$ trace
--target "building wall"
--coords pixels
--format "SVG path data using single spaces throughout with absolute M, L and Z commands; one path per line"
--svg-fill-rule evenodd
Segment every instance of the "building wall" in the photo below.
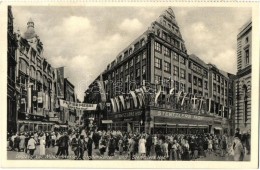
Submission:
M 236 109 L 235 107 L 236 112 L 235 117 L 235 128 L 240 128 L 241 130 L 242 131 L 251 129 L 251 75 L 252 53 L 252 22 L 250 21 L 244 25 L 240 29 L 240 31 L 237 37 L 237 71 L 237 75 L 235 83 L 235 93 L 236 97 L 235 104 Z
M 17 112 L 16 111 L 16 88 L 15 84 L 16 78 L 15 80 L 16 73 L 15 75 L 16 66 L 15 51 L 17 47 L 16 38 L 13 29 L 13 20 L 12 7 L 10 6 L 8 6 L 8 30 L 7 35 L 8 41 L 7 60 L 8 65 L 7 66 L 7 112 L 8 128 L 7 126 L 8 131 L 16 131 Z

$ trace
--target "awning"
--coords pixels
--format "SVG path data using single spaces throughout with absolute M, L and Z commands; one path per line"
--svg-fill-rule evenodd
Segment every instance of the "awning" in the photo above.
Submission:
M 198 125 L 198 127 L 208 127 L 208 125 Z
M 168 123 L 167 122 L 167 126 L 176 126 L 176 124 Z
M 166 125 L 166 123 L 154 123 L 154 125 Z
M 59 128 L 61 126 L 58 125 L 54 125 L 55 128 Z
M 111 120 L 102 120 L 102 123 L 105 124 L 110 124 L 114 122 Z
M 178 124 L 178 126 L 188 126 L 188 124 Z
M 222 127 L 214 127 L 214 129 L 218 130 L 222 130 Z

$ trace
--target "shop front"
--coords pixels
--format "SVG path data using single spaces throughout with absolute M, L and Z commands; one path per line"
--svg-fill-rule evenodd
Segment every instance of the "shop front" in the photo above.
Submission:
M 112 114 L 110 118 L 111 120 L 112 118 L 113 122 L 111 125 L 109 130 L 119 130 L 127 132 L 137 132 L 137 133 L 146 131 L 145 130 L 145 123 L 143 119 L 143 111 L 142 109 L 138 109 L 138 110 L 127 111 L 125 112 Z
M 147 116 L 151 119 L 146 122 L 147 126 L 146 130 L 148 133 L 163 134 L 192 134 L 207 133 L 222 134 L 229 130 L 228 129 L 229 125 L 227 119 L 220 117 L 216 117 L 212 115 L 208 115 L 204 114 L 205 115 L 200 115 L 192 113 L 185 113 L 180 111 L 162 110 L 151 108 Z

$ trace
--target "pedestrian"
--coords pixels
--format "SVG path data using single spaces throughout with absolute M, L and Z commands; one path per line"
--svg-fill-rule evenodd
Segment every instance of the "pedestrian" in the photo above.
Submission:
M 20 135 L 18 132 L 14 140 L 14 149 L 18 148 L 17 149 L 17 151 L 20 152 L 19 144 L 20 142 Z
M 102 136 L 104 137 L 101 137 L 99 144 L 99 149 L 101 157 L 102 156 L 104 156 L 104 154 L 106 151 L 107 144 L 106 140 L 106 136 Z
M 244 150 L 243 145 L 240 139 L 239 140 L 239 135 L 235 134 L 235 136 L 232 147 L 234 155 L 234 161 L 243 161 L 244 157 Z
M 131 138 L 130 136 L 129 143 L 129 147 L 128 151 L 129 151 L 130 160 L 134 160 L 134 151 L 135 141 L 132 136 Z
M 79 154 L 78 158 L 79 160 L 83 160 L 85 158 L 83 158 L 85 150 L 86 150 L 86 143 L 84 135 L 81 135 L 79 140 L 78 147 L 78 152 L 79 150 L 78 156 Z
M 25 146 L 24 144 L 25 148 L 24 152 L 27 153 L 28 149 L 27 149 L 29 138 L 30 140 L 30 134 L 26 133 L 25 134 Z
M 116 146 L 116 142 L 113 135 L 111 134 L 110 133 L 110 137 L 108 149 L 108 156 L 114 156 L 114 154 Z
M 123 142 L 122 137 L 120 137 L 118 143 L 119 155 L 122 155 L 123 151 Z
M 14 151 L 15 149 L 15 139 L 17 136 L 16 132 L 15 134 L 14 132 L 11 138 L 11 142 L 10 140 L 11 144 L 10 143 L 11 146 L 11 151 Z
M 46 142 L 44 133 L 41 133 L 39 139 L 40 146 L 39 147 L 40 151 L 40 155 L 43 156 L 45 155 L 45 148 Z
M 94 159 L 92 157 L 93 141 L 91 133 L 88 137 L 87 146 L 87 151 L 89 160 L 90 160 Z
M 139 147 L 139 153 L 141 157 L 145 156 L 146 152 L 145 143 L 146 145 L 146 140 L 144 136 L 143 134 L 139 140 L 139 144 L 138 149 Z
M 148 136 L 146 140 L 146 146 L 145 144 L 146 150 L 146 155 L 147 157 L 150 156 L 151 148 L 153 143 L 152 139 L 153 140 L 151 135 L 149 133 Z
M 75 157 L 75 160 L 79 159 L 79 147 L 78 149 L 79 145 L 79 134 L 76 134 L 74 138 L 72 138 L 71 145 L 71 149 L 74 153 Z
M 33 159 L 34 155 L 34 151 L 36 150 L 36 142 L 34 138 L 34 136 L 31 136 L 28 142 L 27 149 L 29 150 L 30 158 L 31 159 Z
M 25 147 L 25 138 L 24 133 L 21 133 L 19 145 L 19 149 L 23 151 L 24 153 Z

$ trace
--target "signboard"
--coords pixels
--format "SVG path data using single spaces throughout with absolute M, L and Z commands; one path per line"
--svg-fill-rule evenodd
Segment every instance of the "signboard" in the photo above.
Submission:
M 167 117 L 168 118 L 184 119 L 198 120 L 211 121 L 212 121 L 213 118 L 211 117 L 198 116 L 198 115 L 185 114 L 173 112 L 166 111 L 152 110 L 151 111 L 151 116 Z
M 57 76 L 57 98 L 64 98 L 64 67 L 59 67 L 61 68 L 56 68 Z
M 128 112 L 117 114 L 113 117 L 115 118 L 126 118 L 140 116 L 142 115 L 142 111 L 131 111 L 129 112 Z

